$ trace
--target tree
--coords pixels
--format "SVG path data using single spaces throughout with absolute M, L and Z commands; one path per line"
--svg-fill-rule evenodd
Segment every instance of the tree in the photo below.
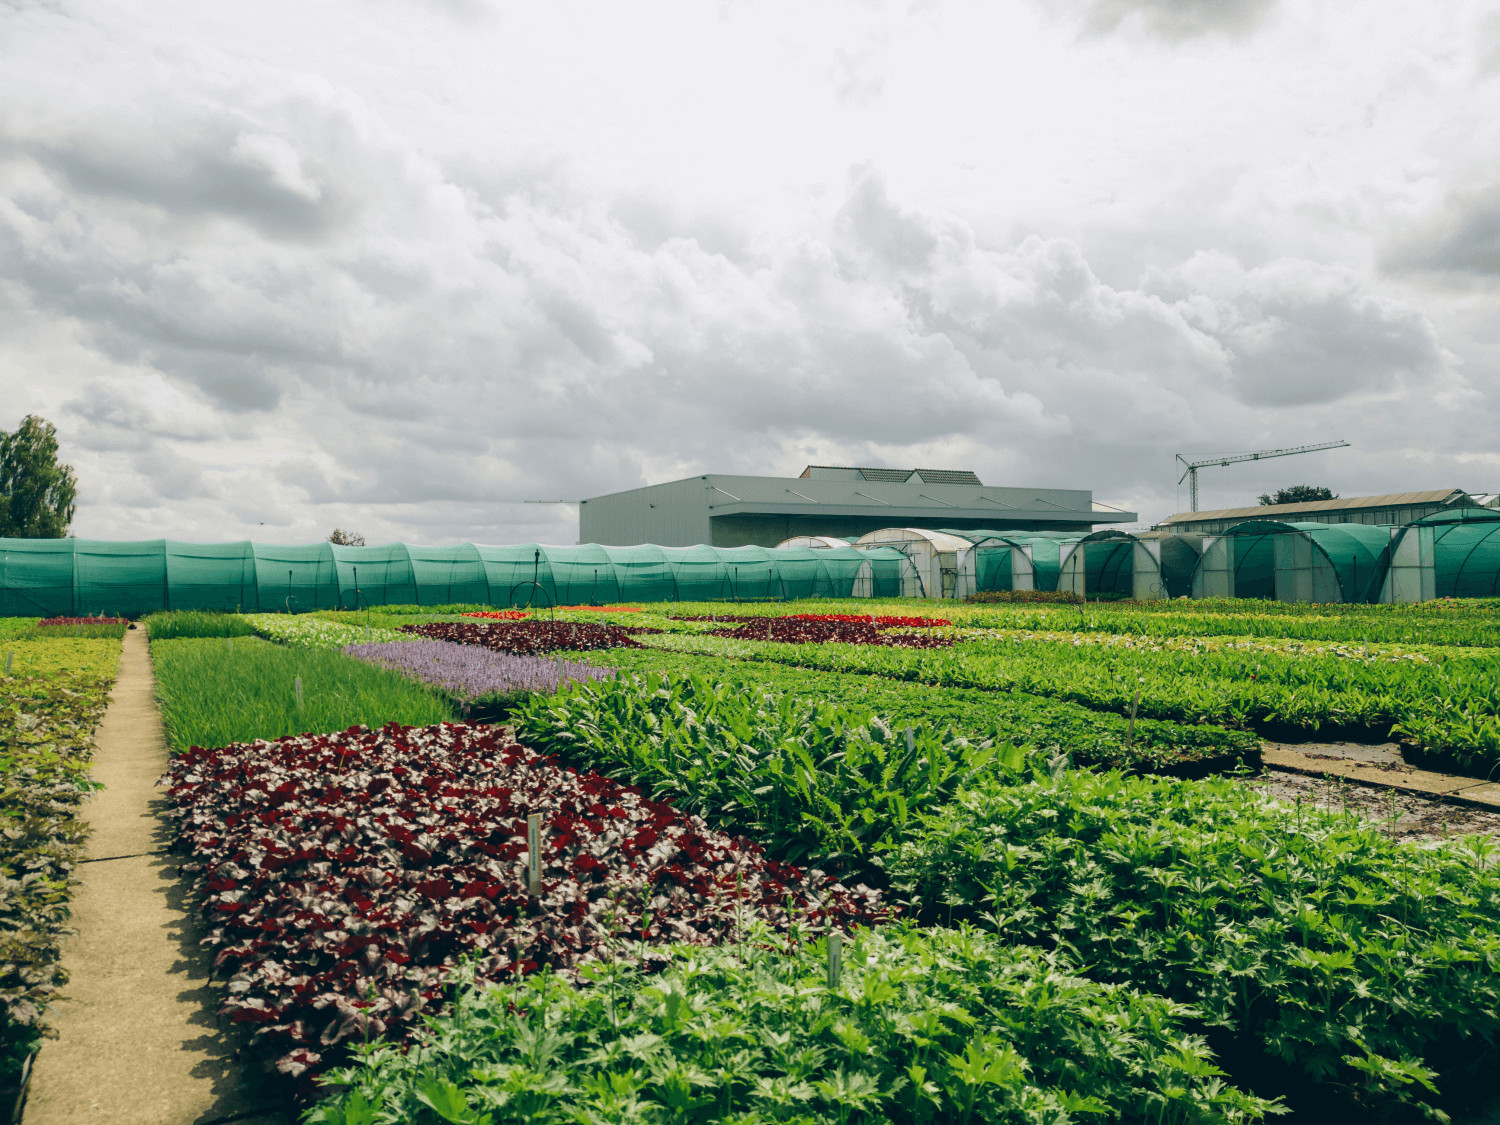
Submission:
M 1259 495 L 1259 503 L 1263 506 L 1323 501 L 1338 499 L 1338 496 L 1325 486 L 1313 486 L 1302 484 L 1279 489 L 1274 495 L 1265 494 Z
M 38 539 L 63 538 L 76 511 L 77 479 L 72 466 L 57 461 L 58 446 L 55 427 L 40 416 L 28 415 L 13 434 L 0 431 L 0 537 Z
M 353 532 L 335 528 L 329 537 L 328 541 L 336 545 L 364 547 L 366 543 L 363 536 Z

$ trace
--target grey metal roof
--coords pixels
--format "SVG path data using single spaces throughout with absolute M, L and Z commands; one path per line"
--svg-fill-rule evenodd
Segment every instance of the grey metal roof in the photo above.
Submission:
M 1262 505 L 1206 511 L 1176 513 L 1166 519 L 1163 524 L 1186 523 L 1216 520 L 1265 518 L 1270 519 L 1305 513 L 1415 506 L 1427 504 L 1448 504 L 1468 501 L 1469 497 L 1462 489 L 1447 489 L 1360 497 L 1277 505 Z
M 922 483 L 935 484 L 956 484 L 979 485 L 983 484 L 974 472 L 965 470 L 906 469 L 842 466 L 808 465 L 800 475 L 800 479 L 809 479 L 814 469 L 859 473 L 864 480 L 895 483 L 907 483 L 914 474 L 920 477 Z

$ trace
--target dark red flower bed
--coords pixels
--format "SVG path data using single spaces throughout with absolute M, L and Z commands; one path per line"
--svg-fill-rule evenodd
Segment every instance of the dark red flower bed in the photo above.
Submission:
M 287 1074 L 333 1065 L 342 1050 L 371 1036 L 402 1038 L 442 1005 L 442 980 L 462 956 L 474 954 L 481 978 L 500 981 L 547 965 L 565 974 L 630 942 L 722 943 L 755 918 L 785 932 L 790 923 L 872 924 L 890 914 L 869 887 L 845 888 L 822 873 L 768 861 L 757 846 L 707 828 L 704 822 L 594 773 L 581 775 L 496 734 L 496 728 L 450 724 L 415 729 L 391 724 L 377 732 L 362 728 L 191 752 L 174 759 L 168 779 L 199 905 L 213 927 L 205 941 L 230 977 L 223 1013 L 256 1026 L 255 1036 Z M 541 897 L 526 897 L 526 816 L 543 814 Z
M 832 621 L 871 622 L 880 628 L 899 627 L 924 627 L 947 626 L 952 624 L 951 620 L 916 616 L 881 616 L 838 614 L 792 614 L 789 619 L 813 621 Z
M 640 647 L 622 627 L 611 625 L 561 622 L 533 619 L 521 622 L 489 623 L 454 622 L 401 625 L 398 630 L 438 640 L 480 645 L 494 651 L 525 655 L 534 655 L 559 650 L 596 650 L 620 647 Z
M 460 615 L 467 618 L 479 618 L 499 620 L 521 620 L 530 616 L 527 612 L 516 610 L 504 610 L 502 611 L 482 611 L 466 612 Z
M 572 605 L 574 606 L 557 606 L 557 610 L 576 611 L 585 611 L 607 613 L 635 613 L 644 612 L 640 607 L 622 606 Z
M 53 626 L 108 625 L 121 625 L 126 624 L 126 619 L 115 617 L 93 616 L 86 616 L 82 617 L 55 617 L 44 619 L 38 622 L 40 627 Z
M 778 618 L 762 617 L 751 619 L 735 628 L 711 631 L 711 635 L 744 640 L 757 640 L 796 644 L 817 643 L 844 643 L 919 648 L 952 647 L 954 639 L 916 634 L 881 633 L 869 619 L 825 620 L 790 617 Z

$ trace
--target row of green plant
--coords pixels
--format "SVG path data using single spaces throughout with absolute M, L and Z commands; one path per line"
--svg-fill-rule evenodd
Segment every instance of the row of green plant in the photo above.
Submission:
M 1010 747 L 971 743 L 948 728 L 925 727 L 898 732 L 867 710 L 794 695 L 766 693 L 750 684 L 695 674 L 674 676 L 647 674 L 579 686 L 552 697 L 534 696 L 512 714 L 517 741 L 541 753 L 556 755 L 568 764 L 645 787 L 656 798 L 704 817 L 711 825 L 754 840 L 778 861 L 824 866 L 842 876 L 868 876 L 873 857 L 890 848 L 926 811 L 933 811 L 992 767 L 997 754 L 1019 753 Z
M 873 712 L 898 731 L 908 726 L 936 729 L 950 727 L 970 741 L 995 741 L 1064 752 L 1077 765 L 1118 767 L 1130 772 L 1195 774 L 1257 760 L 1261 741 L 1253 733 L 1207 724 L 1171 722 L 1104 713 L 1073 703 L 1024 693 L 943 687 L 877 676 L 841 673 L 758 661 L 651 648 L 610 650 L 589 654 L 590 663 L 611 665 L 627 672 L 701 673 L 770 693 L 783 693 Z
M 892 885 L 926 922 L 982 924 L 1011 942 L 1075 955 L 1095 981 L 1130 986 L 1193 1007 L 1232 1073 L 1260 1073 L 1261 1092 L 1285 1090 L 1310 1109 L 1332 1094 L 1364 1120 L 1403 1106 L 1432 1118 L 1489 1094 L 1500 1059 L 1500 877 L 1493 840 L 1477 836 L 1426 850 L 1396 843 L 1378 826 L 1352 818 L 1266 802 L 1255 792 L 1226 780 L 1188 782 L 1043 768 L 1033 762 L 1025 779 L 968 792 L 934 816 L 887 860 Z
M 1011 947 L 976 930 L 861 929 L 842 949 L 836 982 L 830 977 L 828 939 L 798 943 L 783 953 L 784 938 L 752 931 L 738 945 L 670 948 L 665 968 L 646 976 L 631 948 L 584 971 L 590 985 L 580 988 L 543 972 L 509 986 L 475 990 L 460 973 L 454 1005 L 411 1050 L 369 1047 L 357 1064 L 328 1076 L 340 1091 L 310 1114 L 309 1125 L 419 1125 L 530 1122 L 540 1125 L 656 1125 L 667 1122 L 771 1123 L 1060 1125 L 1088 1120 L 1237 1125 L 1261 1120 L 1273 1107 L 1225 1082 L 1203 1040 L 1184 1031 L 1186 1009 L 1161 998 L 1089 981 L 1067 957 Z
M 35 641 L 18 647 L 25 660 L 12 663 L 11 675 L 0 677 L 0 1086 L 14 1083 L 27 1058 L 50 1033 L 46 1023 L 49 1006 L 58 1000 L 68 977 L 60 965 L 60 940 L 68 932 L 69 902 L 88 829 L 80 810 L 85 797 L 96 788 L 89 775 L 94 730 L 102 716 L 118 662 L 119 642 L 69 639 L 55 642 Z M 109 662 L 89 650 L 112 646 L 115 659 Z M 61 655 L 35 651 L 55 646 L 67 650 Z M 92 657 L 68 662 L 67 653 Z
M 650 645 L 844 672 L 866 673 L 929 684 L 1027 693 L 1076 702 L 1098 710 L 1185 722 L 1211 722 L 1239 728 L 1286 729 L 1361 737 L 1406 736 L 1432 761 L 1480 774 L 1500 764 L 1500 681 L 1490 660 L 1439 660 L 1429 665 L 1276 653 L 1192 652 L 1177 650 L 1112 649 L 1107 658 L 1097 648 L 1063 641 L 961 644 L 949 649 L 925 650 L 830 644 L 789 645 L 705 637 L 655 636 L 641 638 Z
M 145 617 L 140 624 L 147 629 L 152 640 L 163 640 L 189 638 L 219 638 L 255 635 L 255 628 L 247 616 L 235 613 L 197 610 L 158 611 Z
M 457 719 L 452 704 L 434 691 L 401 674 L 324 649 L 276 645 L 256 637 L 153 640 L 151 646 L 159 702 L 172 751 L 180 754 L 193 746 L 214 747 L 311 731 L 336 731 L 360 724 L 376 728 L 393 721 L 414 726 Z

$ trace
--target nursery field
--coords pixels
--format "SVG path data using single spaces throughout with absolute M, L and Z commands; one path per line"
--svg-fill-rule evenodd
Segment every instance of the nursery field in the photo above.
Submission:
M 968 605 L 932 601 L 650 604 L 500 613 L 475 605 L 393 607 L 299 615 L 155 614 L 145 622 L 174 758 L 166 786 L 177 815 L 177 850 L 225 987 L 222 1014 L 252 1029 L 259 1057 L 286 1076 L 309 1121 L 331 1125 L 535 1122 L 1252 1122 L 1275 1119 L 1461 1120 L 1489 1097 L 1500 1058 L 1500 865 L 1491 837 L 1454 835 L 1412 844 L 1378 821 L 1267 795 L 1241 780 L 1259 771 L 1262 737 L 1399 741 L 1408 757 L 1481 776 L 1500 767 L 1500 602 L 1314 607 L 1257 602 L 1069 603 L 1055 599 Z M 30 647 L 71 645 L 103 683 L 102 638 L 50 636 L 34 621 L 1 642 L 34 678 L 47 662 Z
M 80 809 L 94 786 L 89 776 L 93 734 L 104 710 L 119 661 L 120 641 L 75 635 L 71 629 L 39 637 L 35 619 L 20 629 L 4 628 L 10 621 L 0 621 L 0 1088 L 12 1085 L 47 1033 L 46 1013 L 67 981 L 59 962 L 86 832 Z

